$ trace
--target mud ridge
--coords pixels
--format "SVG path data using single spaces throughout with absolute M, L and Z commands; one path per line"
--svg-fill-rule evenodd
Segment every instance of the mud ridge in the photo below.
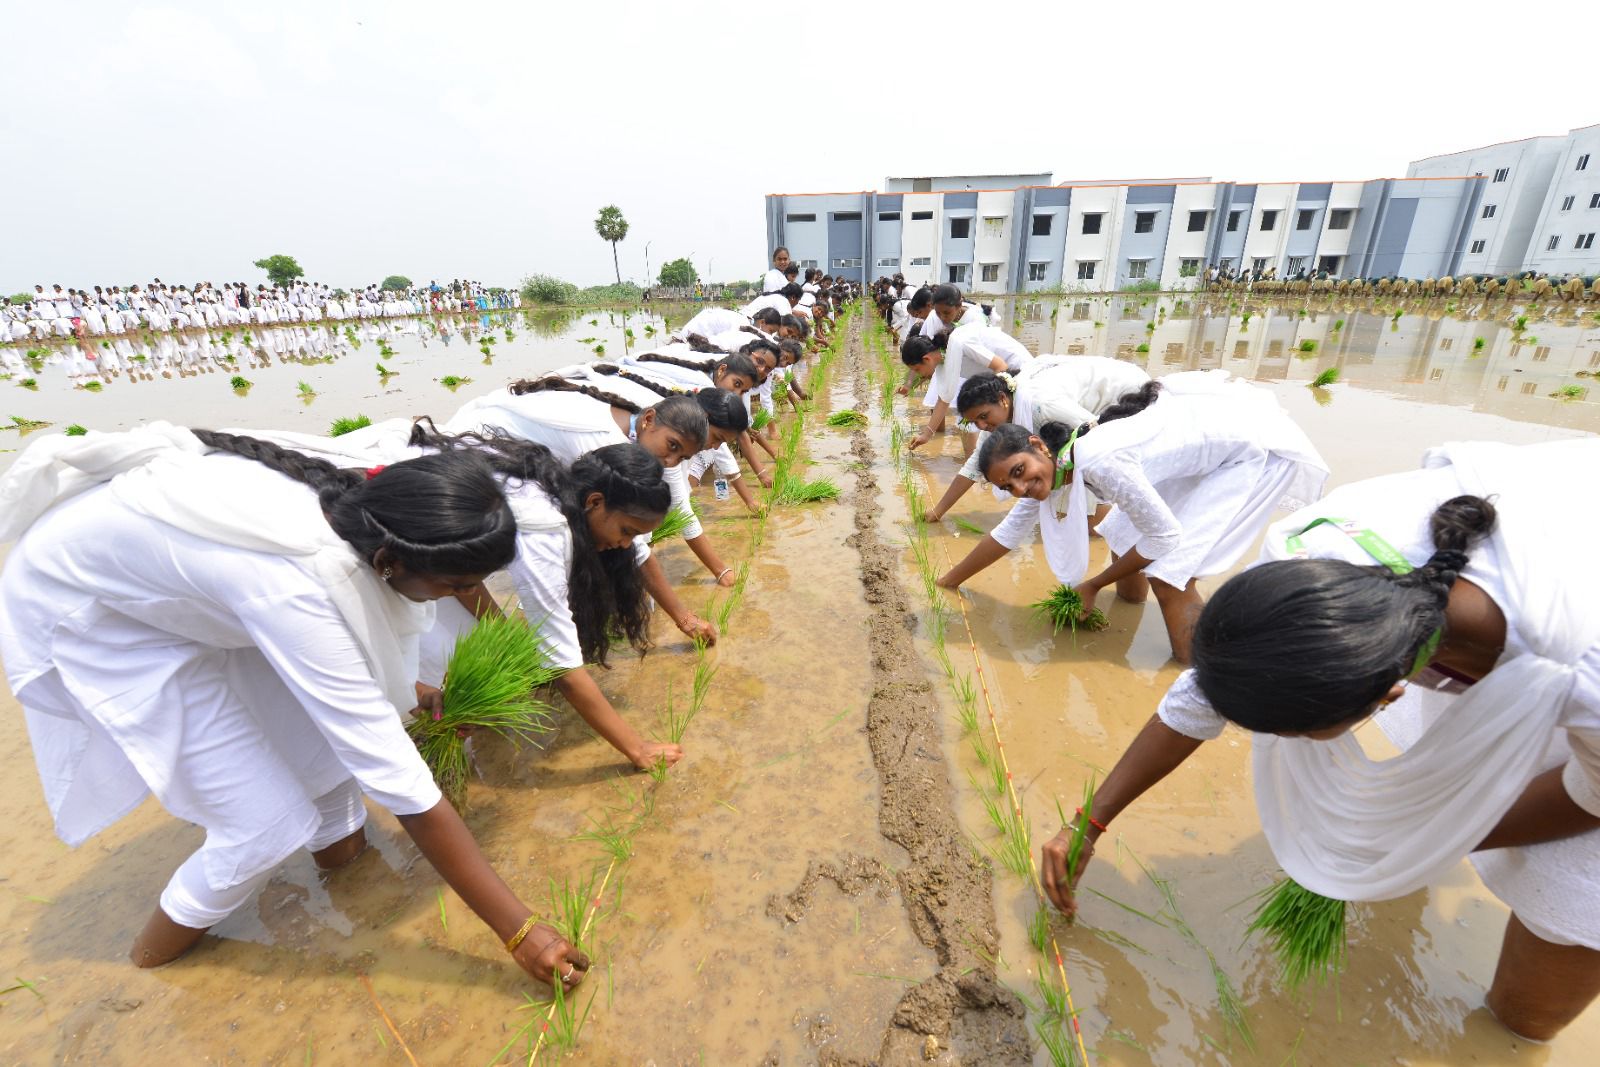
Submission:
M 767 913 L 769 917 L 781 919 L 789 923 L 797 923 L 810 909 L 820 882 L 831 882 L 845 897 L 858 897 L 870 889 L 875 889 L 884 900 L 896 885 L 893 872 L 878 860 L 850 852 L 838 863 L 813 860 L 808 866 L 806 874 L 793 892 L 786 894 L 775 894 L 769 898 Z
M 936 1047 L 938 1061 L 990 1067 L 1032 1064 L 1032 1053 L 1022 1001 L 997 980 L 993 964 L 999 945 L 993 902 L 991 872 L 970 850 L 956 816 L 950 773 L 944 756 L 941 707 L 912 638 L 917 623 L 898 575 L 900 547 L 883 543 L 876 529 L 885 490 L 874 471 L 876 452 L 866 428 L 852 433 L 851 451 L 858 462 L 847 502 L 853 507 L 855 532 L 846 542 L 860 554 L 860 573 L 869 610 L 872 692 L 867 711 L 868 738 L 880 785 L 880 832 L 906 850 L 911 860 L 895 879 L 916 935 L 937 954 L 939 971 L 904 994 L 886 1028 L 877 1064 L 886 1067 L 924 1063 Z M 872 399 L 865 375 L 862 330 L 875 327 L 864 315 L 854 323 L 844 355 L 858 411 L 872 410 Z M 845 1067 L 856 1061 L 824 1058 L 824 1063 Z

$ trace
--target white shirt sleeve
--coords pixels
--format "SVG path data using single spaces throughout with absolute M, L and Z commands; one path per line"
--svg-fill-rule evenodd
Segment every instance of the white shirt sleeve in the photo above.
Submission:
M 1137 459 L 1127 459 L 1118 454 L 1097 463 L 1092 473 L 1084 473 L 1088 486 L 1100 499 L 1114 504 L 1124 512 L 1140 533 L 1137 551 L 1154 561 L 1176 549 L 1182 537 L 1182 527 L 1175 515 L 1145 476 L 1144 469 Z
M 1018 500 L 1007 515 L 988 535 L 1010 551 L 1016 549 L 1038 525 L 1040 502 L 1031 498 L 1024 498 Z
M 664 476 L 671 494 L 671 506 L 691 517 L 681 536 L 686 540 L 701 536 L 704 531 L 692 508 L 689 496 L 687 465 L 696 457 L 691 457 L 673 467 L 664 469 Z
M 528 621 L 538 629 L 544 649 L 552 666 L 565 670 L 581 667 L 584 661 L 575 621 L 568 602 L 571 533 L 567 529 L 519 532 L 517 536 L 517 555 L 507 570 L 520 596 L 522 610 Z
M 1201 741 L 1212 740 L 1221 735 L 1227 725 L 1226 720 L 1212 708 L 1199 688 L 1192 668 L 1182 672 L 1159 704 L 1157 714 L 1168 727 L 1187 737 Z
M 333 603 L 322 597 L 295 595 L 258 597 L 237 605 L 237 617 L 273 668 L 294 695 L 345 767 L 371 799 L 399 816 L 425 812 L 438 803 L 442 794 L 406 731 L 402 716 L 411 709 L 396 709 L 379 686 L 359 644 Z

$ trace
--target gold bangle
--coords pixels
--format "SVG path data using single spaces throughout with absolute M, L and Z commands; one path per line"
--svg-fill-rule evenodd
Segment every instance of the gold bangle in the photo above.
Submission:
M 504 943 L 508 953 L 513 953 L 537 923 L 538 919 L 537 914 L 532 914 L 515 934 Z

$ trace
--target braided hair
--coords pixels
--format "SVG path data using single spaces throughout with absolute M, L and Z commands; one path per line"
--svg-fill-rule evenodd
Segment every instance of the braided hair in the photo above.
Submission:
M 1399 576 L 1385 567 L 1363 566 L 1339 560 L 1307 559 L 1273 561 L 1247 570 L 1226 582 L 1202 610 L 1193 635 L 1192 653 L 1197 682 L 1211 705 L 1228 720 L 1259 733 L 1294 733 L 1338 727 L 1367 716 L 1397 682 L 1410 675 L 1434 634 L 1446 630 L 1446 610 L 1451 588 L 1468 563 L 1468 550 L 1495 528 L 1496 508 L 1482 497 L 1462 495 L 1439 504 L 1428 524 L 1435 551 L 1423 566 Z
M 697 452 L 703 447 L 708 435 L 708 425 L 704 412 L 691 398 L 681 395 L 669 396 L 647 408 L 622 396 L 586 383 L 573 381 L 556 375 L 534 380 L 521 379 L 507 387 L 512 395 L 525 395 L 532 393 L 550 391 L 573 392 L 585 395 L 637 416 L 652 410 L 658 424 L 685 436 Z
M 690 391 L 632 372 L 614 364 L 594 364 L 590 367 L 595 373 L 613 376 L 629 381 L 651 390 L 664 397 L 687 395 Z
M 257 438 L 206 430 L 193 430 L 195 437 L 213 450 L 248 458 L 313 489 L 331 528 L 370 564 L 382 548 L 407 570 L 426 575 L 485 575 L 507 566 L 515 556 L 516 523 L 488 463 L 476 454 L 426 456 L 390 464 L 371 477 L 361 470 L 343 468 Z
M 1014 389 L 1005 378 L 991 371 L 983 371 L 967 378 L 960 388 L 956 401 L 956 410 L 964 415 L 968 411 L 985 404 L 999 404 L 1002 400 L 1011 401 L 1014 396 Z
M 590 493 L 599 492 L 609 509 L 617 509 L 644 521 L 659 522 L 672 504 L 660 462 L 646 450 L 633 443 L 604 446 L 581 457 L 566 469 L 545 446 L 489 430 L 456 435 L 443 434 L 424 418 L 413 426 L 410 445 L 440 449 L 440 456 L 463 453 L 480 456 L 500 477 L 534 484 L 556 502 L 568 524 L 573 547 L 568 585 L 568 600 L 585 660 L 606 667 L 613 632 L 620 633 L 641 654 L 648 650 L 649 605 L 632 546 L 603 551 L 596 548 L 583 505 Z
M 693 361 L 659 353 L 647 353 L 636 357 L 636 361 L 642 363 L 657 362 L 703 373 L 715 380 L 716 371 L 720 368 L 729 373 L 739 374 L 747 378 L 753 383 L 760 379 L 753 361 L 748 354 L 741 352 L 699 361 Z

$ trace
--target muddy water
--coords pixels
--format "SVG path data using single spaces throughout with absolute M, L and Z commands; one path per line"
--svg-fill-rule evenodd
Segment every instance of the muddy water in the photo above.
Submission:
M 753 567 L 749 593 L 716 651 L 711 697 L 685 738 L 688 759 L 660 788 L 590 938 L 598 964 L 580 999 L 589 1011 L 576 1059 L 591 1063 L 868 1062 L 881 1054 L 906 995 L 946 967 L 896 880 L 915 860 L 879 827 L 885 792 L 865 728 L 875 690 L 873 606 L 863 592 L 852 503 L 775 512 Z M 0 1061 L 22 1063 L 406 1063 L 359 975 L 421 1064 L 488 1063 L 507 1042 L 525 1058 L 528 983 L 383 812 L 368 825 L 375 847 L 349 868 L 326 876 L 298 856 L 187 960 L 154 972 L 135 971 L 122 957 L 170 871 L 198 842 L 198 833 L 149 804 L 76 851 L 53 838 L 21 728 L 0 738 L 13 777 L 0 792 L 0 969 L 38 984 L 0 997 Z M 1221 1022 L 1204 953 L 1172 931 L 1096 897 L 1085 902 L 1083 926 L 1056 929 L 1095 1061 L 1114 1064 L 1581 1063 L 1600 1038 L 1594 1011 L 1547 1050 L 1514 1042 L 1479 1009 L 1506 914 L 1463 865 L 1448 884 L 1361 912 L 1345 978 L 1302 1004 L 1278 991 L 1270 958 L 1243 938 L 1245 900 L 1277 873 L 1256 821 L 1242 736 L 1211 744 L 1119 821 L 1087 875 L 1087 885 L 1152 916 L 1162 904 L 1134 857 L 1172 883 L 1185 918 L 1243 993 L 1258 1050 L 1251 1053 Z M 1345 481 L 1408 465 L 1429 444 L 1456 436 L 1530 442 L 1600 427 L 1591 400 L 1551 400 L 1600 347 L 1580 323 L 1533 322 L 1518 346 L 1494 321 L 1372 313 L 1254 309 L 1248 327 L 1224 305 L 1185 321 L 1167 301 L 1096 304 L 1087 321 L 1074 321 L 1075 303 L 1018 308 L 1018 334 L 1039 351 L 1084 349 L 1151 360 L 1150 371 L 1219 364 L 1269 382 Z M 1029 620 L 1025 606 L 1053 584 L 1036 546 L 1023 548 L 969 584 L 968 616 L 1038 843 L 1088 775 L 1108 768 L 1175 676 L 1155 609 L 1113 604 L 1107 633 L 1053 639 Z M 547 338 L 518 320 L 487 368 L 474 340 L 399 335 L 385 364 L 401 373 L 378 388 L 375 337 L 323 364 L 270 355 L 246 398 L 233 395 L 222 369 L 132 381 L 124 371 L 96 394 L 72 389 L 63 365 L 6 413 L 108 429 L 153 417 L 321 430 L 335 415 L 446 413 L 479 389 L 623 344 L 623 323 L 602 313 L 555 326 Z M 483 743 L 469 821 L 491 859 L 529 904 L 544 911 L 549 878 L 579 881 L 606 867 L 592 842 L 572 840 L 610 809 L 640 810 L 648 779 L 631 773 L 570 714 L 542 753 Z M 676 630 L 657 622 L 658 648 L 642 660 L 623 654 L 600 681 L 625 716 L 644 725 L 689 691 L 693 659 Z M 862 468 L 882 487 L 874 527 L 885 546 L 904 540 L 904 511 L 887 456 L 887 426 L 873 418 L 870 460 L 851 452 L 851 435 L 818 426 L 806 444 L 815 469 L 847 486 Z M 1013 874 L 992 874 L 1000 980 L 1028 993 L 1034 959 L 1023 930 L 1034 898 Z M 941 742 L 953 799 L 967 836 L 981 845 L 993 836 L 962 771 L 974 764 L 953 726 Z M 729 560 L 743 559 L 752 520 L 702 494 L 708 529 Z M 694 607 L 714 592 L 688 552 L 674 544 L 662 556 Z M 930 490 L 942 490 L 960 456 L 954 438 L 939 438 L 917 461 Z M 975 488 L 954 513 L 990 527 L 1005 507 Z M 934 559 L 957 558 L 975 539 L 948 524 L 934 533 Z M 1346 382 L 1316 396 L 1303 382 L 1336 363 Z M 962 947 L 975 970 L 990 949 L 979 930 Z M 477 379 L 453 397 L 432 379 L 451 373 Z M 957 623 L 948 644 L 958 666 L 972 656 Z M 1313 359 L 1296 358 L 1309 329 L 1323 330 Z M 844 368 L 835 370 L 835 402 L 850 401 Z M 321 393 L 308 407 L 295 394 L 301 378 Z M 936 684 L 927 697 L 951 721 L 949 701 Z M 936 1061 L 956 1062 L 944 1037 Z M 906 556 L 901 584 L 916 589 Z

